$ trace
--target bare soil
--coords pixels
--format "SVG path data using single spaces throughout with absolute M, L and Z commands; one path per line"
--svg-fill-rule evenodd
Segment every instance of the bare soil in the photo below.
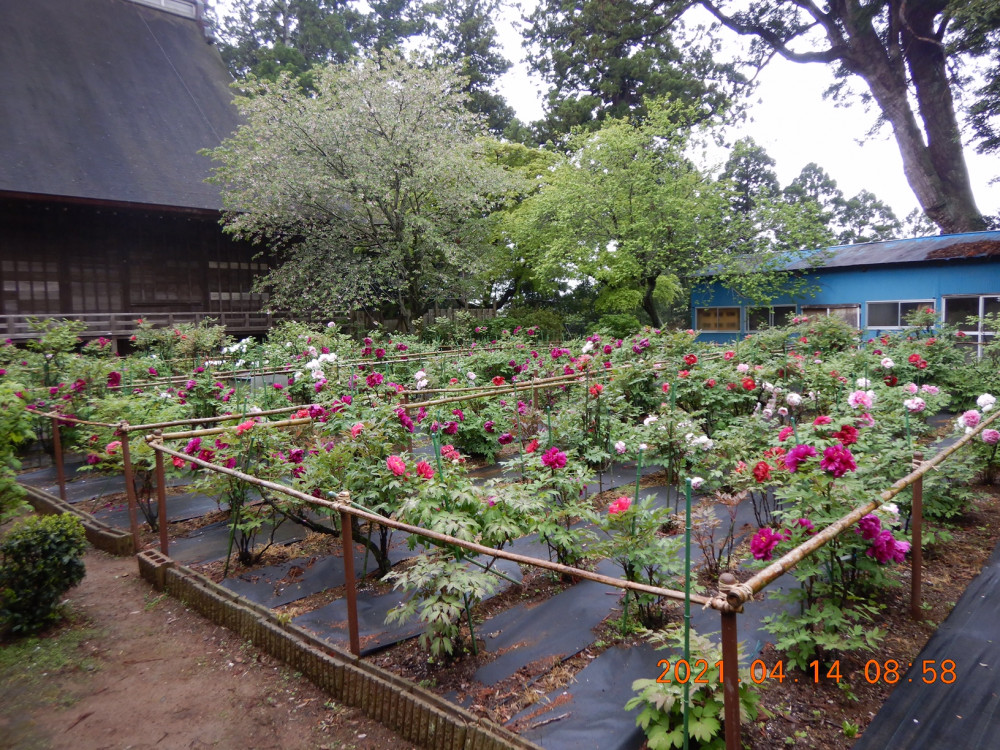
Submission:
M 85 561 L 87 572 L 82 584 L 68 593 L 69 624 L 45 634 L 22 661 L 0 660 L 0 747 L 20 750 L 121 748 L 232 748 L 262 750 L 268 748 L 410 748 L 414 747 L 354 709 L 336 703 L 307 680 L 223 628 L 215 626 L 175 600 L 159 594 L 139 577 L 135 561 L 88 550 Z M 43 659 L 42 654 L 61 650 L 62 660 Z M 19 647 L 10 641 L 2 649 Z

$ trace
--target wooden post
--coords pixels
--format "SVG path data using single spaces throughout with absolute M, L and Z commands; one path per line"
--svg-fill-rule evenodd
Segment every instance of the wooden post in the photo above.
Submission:
M 164 460 L 162 451 L 155 451 L 156 460 L 157 506 L 160 545 L 161 554 L 168 555 L 168 543 L 166 504 L 166 492 L 165 483 Z M 154 432 L 158 439 L 162 437 L 162 430 L 158 430 Z
M 722 611 L 721 616 L 721 633 L 723 664 L 724 704 L 724 717 L 726 750 L 740 750 L 741 746 L 740 737 L 741 733 L 740 718 L 738 642 L 737 614 L 731 611 Z M 732 585 L 736 583 L 735 577 L 727 573 L 720 577 L 720 583 Z
M 60 498 L 65 502 L 67 498 L 65 472 L 61 442 L 60 427 L 58 418 L 52 418 L 53 448 L 56 471 Z
M 136 554 L 140 551 L 140 544 L 136 493 L 134 479 L 134 473 L 131 461 L 128 426 L 128 422 L 121 422 L 118 432 L 122 442 L 122 449 L 123 467 L 125 480 L 129 522 L 133 541 L 133 549 Z
M 923 620 L 921 604 L 922 552 L 922 505 L 923 475 L 920 475 L 912 485 L 911 519 L 912 523 L 911 568 L 911 617 L 915 620 Z M 923 461 L 923 452 L 915 452 L 913 457 L 915 468 Z
M 352 517 L 349 512 L 341 510 L 342 538 L 342 549 L 345 578 L 345 589 L 347 602 L 350 651 L 356 657 L 360 657 L 359 632 L 357 610 L 357 596 L 354 565 L 354 556 L 352 532 Z

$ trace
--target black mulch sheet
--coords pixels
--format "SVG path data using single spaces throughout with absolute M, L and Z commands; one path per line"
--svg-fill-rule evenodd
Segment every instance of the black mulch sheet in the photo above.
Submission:
M 408 599 L 412 594 L 395 590 L 381 596 L 369 591 L 359 591 L 357 604 L 361 655 L 367 655 L 417 636 L 423 631 L 423 625 L 415 619 L 386 626 L 385 619 L 389 611 Z M 313 632 L 332 643 L 344 645 L 349 643 L 346 600 L 339 599 L 323 607 L 295 618 L 293 622 Z M 520 581 L 521 575 L 517 564 L 506 561 L 497 561 L 496 568 L 509 577 Z M 497 594 L 510 584 L 500 578 L 501 584 Z
M 607 616 L 617 602 L 617 592 L 605 585 L 589 581 L 583 581 L 534 606 L 518 605 L 482 623 L 478 629 L 488 651 L 493 652 L 505 651 L 497 659 L 478 669 L 475 676 L 478 681 L 486 685 L 493 685 L 512 675 L 519 669 L 541 659 L 552 658 L 564 659 L 576 654 L 594 641 L 593 629 Z M 617 565 L 604 560 L 596 569 L 604 575 L 616 575 Z
M 217 499 L 198 493 L 186 493 L 167 497 L 166 507 L 168 522 L 174 523 L 200 517 L 227 507 L 225 504 L 220 505 Z M 93 514 L 98 519 L 108 524 L 127 529 L 129 525 L 128 509 L 127 504 L 117 504 L 110 507 L 97 509 Z M 151 513 L 158 514 L 158 502 L 154 499 L 151 504 Z M 142 523 L 143 516 L 140 510 L 139 519 Z
M 169 556 L 183 564 L 207 563 L 224 559 L 227 554 L 230 533 L 229 522 L 224 520 L 203 527 L 186 536 L 171 540 L 168 552 Z M 304 539 L 309 533 L 304 527 L 291 521 L 285 521 L 279 524 L 274 534 L 273 544 L 286 544 Z M 264 524 L 257 538 L 259 544 L 265 543 L 270 535 L 271 524 Z
M 662 672 L 656 667 L 659 659 L 670 658 L 668 651 L 658 651 L 650 644 L 644 643 L 631 648 L 616 647 L 606 650 L 577 675 L 573 683 L 548 695 L 545 702 L 526 709 L 511 720 L 522 735 L 549 750 L 572 750 L 583 747 L 605 750 L 634 750 L 642 746 L 645 737 L 634 721 L 638 711 L 626 712 L 622 708 L 635 694 L 632 689 L 633 681 L 644 678 L 654 679 Z M 747 605 L 738 625 L 741 644 L 741 662 L 745 666 L 757 656 L 769 637 L 760 624 L 763 618 L 780 610 L 784 605 L 769 598 Z M 711 636 L 717 643 L 721 625 L 719 612 L 693 605 L 691 611 L 692 626 L 698 633 Z M 768 590 L 775 590 L 795 582 L 790 576 L 782 576 Z
M 251 572 L 223 580 L 222 585 L 251 600 L 271 608 L 278 607 L 330 588 L 337 588 L 345 583 L 345 575 L 342 558 L 338 556 L 322 556 L 324 557 L 299 558 L 273 566 L 256 569 Z M 407 549 L 406 545 L 397 541 L 389 548 L 389 558 L 393 565 L 417 553 Z M 355 576 L 360 579 L 366 572 L 366 551 L 362 545 L 356 544 L 354 558 Z M 367 574 L 377 571 L 370 555 L 367 560 Z
M 930 639 L 910 669 L 903 675 L 892 693 L 854 748 L 858 750 L 881 750 L 885 748 L 972 750 L 1000 747 L 1000 594 L 1000 544 L 986 567 L 969 585 L 951 613 Z M 941 679 L 941 663 L 951 659 L 955 664 L 954 682 L 946 685 Z M 937 670 L 937 679 L 926 685 L 924 679 L 932 680 L 931 672 L 923 673 L 924 666 Z

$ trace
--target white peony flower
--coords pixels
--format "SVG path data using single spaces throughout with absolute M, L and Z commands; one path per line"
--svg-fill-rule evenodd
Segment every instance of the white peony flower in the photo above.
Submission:
M 977 401 L 977 405 L 984 413 L 992 409 L 996 402 L 996 398 L 987 392 L 978 397 Z

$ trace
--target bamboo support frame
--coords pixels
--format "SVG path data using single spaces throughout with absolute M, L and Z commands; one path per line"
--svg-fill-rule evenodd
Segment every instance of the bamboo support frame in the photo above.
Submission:
M 911 546 L 911 615 L 914 620 L 922 620 L 921 603 L 922 565 L 922 523 L 923 475 L 920 475 L 913 484 L 911 506 L 912 531 Z M 923 452 L 914 452 L 914 466 L 919 467 L 923 460 Z
M 119 433 L 122 438 L 122 447 L 123 470 L 125 481 L 125 487 L 128 506 L 128 514 L 133 543 L 133 549 L 137 554 L 140 548 L 140 542 L 137 507 L 138 503 L 135 489 L 134 472 L 131 460 L 129 437 L 129 426 L 127 422 L 122 422 L 119 428 Z
M 973 430 L 900 479 L 880 494 L 879 498 L 857 508 L 839 519 L 753 576 L 745 582 L 734 587 L 727 593 L 727 600 L 734 609 L 738 609 L 756 593 L 803 560 L 807 555 L 812 553 L 855 524 L 862 518 L 893 498 L 981 433 L 983 429 L 1000 417 L 1000 409 L 994 415 L 983 421 Z
M 59 418 L 53 417 L 51 422 L 52 426 L 53 442 L 53 458 L 55 465 L 59 490 L 60 499 L 65 502 L 67 498 L 65 471 L 61 441 Z
M 327 508 L 337 512 L 346 512 L 360 519 L 452 546 L 457 546 L 475 553 L 546 569 L 559 574 L 593 581 L 617 588 L 649 594 L 684 602 L 684 592 L 646 584 L 632 582 L 545 560 L 488 547 L 427 529 L 400 522 L 351 505 L 349 493 L 344 492 L 337 495 L 339 501 L 335 502 L 321 499 L 298 491 L 286 486 L 208 462 L 166 447 L 162 440 L 186 438 L 188 433 L 173 433 L 160 435 L 147 435 L 146 440 L 158 455 L 164 454 L 178 457 L 207 469 L 232 476 L 252 484 L 293 497 L 308 504 Z M 692 594 L 691 601 L 702 606 L 727 611 L 729 606 L 723 598 Z M 272 426 L 278 423 L 268 423 Z

